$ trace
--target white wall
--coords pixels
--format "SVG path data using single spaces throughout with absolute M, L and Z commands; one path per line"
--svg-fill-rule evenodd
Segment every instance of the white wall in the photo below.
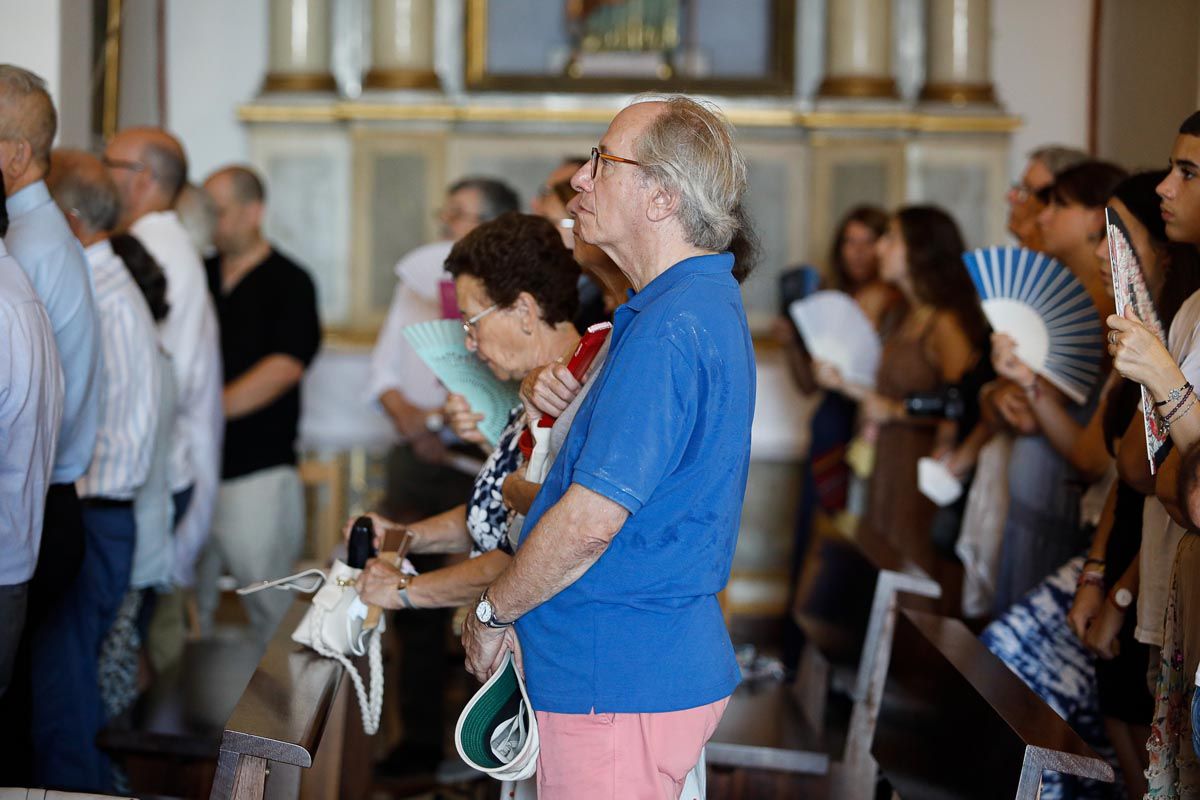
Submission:
M 209 0 L 194 1 L 166 3 L 167 73 L 167 127 L 181 138 L 189 156 L 191 180 L 199 182 L 217 166 L 248 159 L 248 142 L 243 128 L 236 118 L 237 106 L 253 99 L 259 90 L 266 71 L 268 34 L 267 3 L 256 0 Z
M 0 0 L 0 62 L 15 64 L 35 72 L 46 80 L 53 100 L 60 109 L 60 144 L 77 147 L 88 145 L 89 112 L 90 34 L 80 35 L 80 25 L 86 27 L 89 16 L 83 3 L 73 4 L 75 0 L 64 3 L 59 0 Z
M 1088 125 L 1088 94 L 1092 0 L 994 0 L 991 4 L 993 31 L 992 50 L 993 80 L 999 99 L 1009 112 L 1023 118 L 1024 123 L 1015 135 L 1010 156 L 1010 173 L 1014 179 L 1019 177 L 1027 152 L 1043 144 L 1062 144 L 1086 149 Z

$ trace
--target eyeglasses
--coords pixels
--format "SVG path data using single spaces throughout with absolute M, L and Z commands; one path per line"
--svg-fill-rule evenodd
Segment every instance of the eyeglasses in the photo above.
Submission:
M 433 216 L 436 221 L 450 223 L 465 220 L 470 220 L 478 222 L 483 221 L 483 217 L 478 214 L 471 213 L 455 205 L 448 205 L 440 208 L 433 212 Z
M 485 317 L 500 308 L 500 304 L 495 304 L 467 319 L 463 320 L 462 325 L 465 335 L 469 337 L 475 337 L 478 322 Z
M 145 172 L 150 170 L 146 165 L 139 162 L 116 159 L 105 156 L 101 158 L 102 165 L 110 169 L 123 169 L 135 172 Z
M 600 160 L 637 166 L 641 166 L 640 162 L 633 160 L 601 152 L 598 147 L 592 147 L 590 161 L 590 178 L 594 181 L 598 173 Z

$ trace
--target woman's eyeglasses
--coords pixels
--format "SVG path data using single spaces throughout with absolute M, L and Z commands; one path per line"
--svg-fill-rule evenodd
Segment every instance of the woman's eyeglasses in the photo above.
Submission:
M 469 337 L 475 337 L 478 322 L 486 316 L 500 308 L 500 304 L 494 304 L 471 317 L 463 320 L 462 325 L 465 335 Z

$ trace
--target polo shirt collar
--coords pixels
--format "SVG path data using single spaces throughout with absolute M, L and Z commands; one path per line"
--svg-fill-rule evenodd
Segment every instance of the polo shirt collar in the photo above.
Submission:
M 688 276 L 701 274 L 729 274 L 734 264 L 734 257 L 730 252 L 715 254 L 709 254 L 691 257 L 678 262 L 658 276 L 639 292 L 629 291 L 629 300 L 624 306 L 632 311 L 640 311 L 656 299 L 667 293 Z
M 6 207 L 10 218 L 21 216 L 50 201 L 51 197 L 44 181 L 38 180 L 9 196 L 6 201 Z

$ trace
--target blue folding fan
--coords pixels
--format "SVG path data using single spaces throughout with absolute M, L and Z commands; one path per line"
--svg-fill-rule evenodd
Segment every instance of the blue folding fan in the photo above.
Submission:
M 1019 247 L 992 247 L 964 253 L 963 260 L 982 300 L 983 310 L 995 332 L 1008 334 L 1016 341 L 1018 355 L 1033 369 L 1061 390 L 1076 403 L 1083 404 L 1098 379 L 1104 344 L 1099 314 L 1083 285 L 1064 265 L 1049 256 Z

